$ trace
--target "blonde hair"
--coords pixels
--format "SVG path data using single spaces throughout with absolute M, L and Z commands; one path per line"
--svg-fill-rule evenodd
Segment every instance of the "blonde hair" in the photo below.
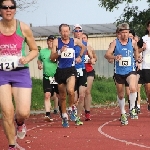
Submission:
M 123 24 L 119 24 L 117 28 L 120 30 L 129 30 L 129 24 L 125 23 L 121 23 Z

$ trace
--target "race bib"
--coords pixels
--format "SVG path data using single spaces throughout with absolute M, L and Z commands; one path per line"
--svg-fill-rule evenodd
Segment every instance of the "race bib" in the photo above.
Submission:
M 61 58 L 73 58 L 74 56 L 74 49 L 70 48 L 66 48 L 66 50 L 61 53 Z
M 55 80 L 55 78 L 53 77 L 49 77 L 50 84 L 58 84 Z
M 146 63 L 150 63 L 150 54 L 146 54 L 148 55 L 145 55 L 145 61 Z
M 83 72 L 82 68 L 78 69 L 77 70 L 77 77 L 83 76 Z
M 90 59 L 88 55 L 85 55 L 84 62 L 84 63 L 88 63 L 89 59 Z
M 19 60 L 18 56 L 0 56 L 0 69 L 6 71 L 10 71 L 18 67 L 19 61 Z
M 120 61 L 119 59 L 119 66 L 131 66 L 131 57 L 122 57 Z

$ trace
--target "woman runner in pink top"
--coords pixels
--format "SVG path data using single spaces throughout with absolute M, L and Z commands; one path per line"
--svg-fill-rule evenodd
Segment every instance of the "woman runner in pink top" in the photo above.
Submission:
M 31 96 L 32 84 L 29 71 L 28 64 L 30 61 L 36 57 L 38 53 L 38 49 L 35 42 L 32 32 L 29 27 L 24 23 L 13 18 L 16 12 L 16 4 L 15 0 L 0 0 L 0 13 L 2 17 L 0 21 L 0 103 L 2 115 L 2 119 L 5 133 L 8 140 L 9 146 L 9 150 L 16 150 L 15 145 L 15 132 L 18 138 L 23 139 L 26 133 L 26 127 L 24 123 L 25 119 L 29 117 L 30 112 Z M 17 132 L 15 131 L 14 118 L 14 107 L 12 101 L 12 92 L 14 97 L 16 107 L 15 112 L 15 118 L 16 128 Z M 25 53 L 25 42 L 31 51 L 26 57 Z

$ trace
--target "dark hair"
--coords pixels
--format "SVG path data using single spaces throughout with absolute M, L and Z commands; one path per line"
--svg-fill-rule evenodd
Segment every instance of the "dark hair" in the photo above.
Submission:
M 48 35 L 47 41 L 51 39 L 52 40 L 56 39 L 55 38 L 55 36 L 54 35 L 50 35 L 49 37 Z
M 14 0 L 0 0 L 0 7 L 1 7 L 4 1 L 11 1 L 12 3 L 12 5 L 13 3 L 16 8 L 16 1 Z
M 150 21 L 150 20 L 149 20 L 146 25 L 146 27 L 149 27 Z M 146 32 L 145 33 L 146 35 L 150 33 L 149 32 L 146 28 Z
M 88 34 L 87 33 L 83 33 L 87 38 L 88 40 Z
M 130 33 L 134 36 L 132 37 L 135 37 L 135 33 L 134 30 L 130 30 L 129 33 Z
M 70 30 L 70 26 L 67 24 L 61 24 L 59 27 L 59 31 L 61 31 L 61 28 L 64 27 L 69 27 L 69 31 Z

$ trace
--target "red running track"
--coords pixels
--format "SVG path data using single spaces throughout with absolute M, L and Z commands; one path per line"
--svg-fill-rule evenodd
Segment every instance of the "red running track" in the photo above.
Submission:
M 28 130 L 26 137 L 22 140 L 17 140 L 19 145 L 26 150 L 60 150 L 58 149 L 65 150 L 130 150 L 143 150 L 150 149 L 150 133 L 149 135 L 150 127 L 150 113 L 147 109 L 147 105 L 142 105 L 141 109 L 142 113 L 139 116 L 139 120 L 133 120 L 129 119 L 129 125 L 125 126 L 121 126 L 118 118 L 120 117 L 119 108 L 93 108 L 91 111 L 92 117 L 91 115 L 92 120 L 87 122 L 84 121 L 84 126 L 74 126 L 74 122 L 70 122 L 70 128 L 62 128 L 61 124 L 61 120 L 58 115 L 52 115 L 55 119 L 53 123 L 46 122 L 43 120 L 44 114 L 36 115 L 32 115 L 26 122 Z M 7 141 L 4 134 L 1 125 L 0 127 L 0 150 L 7 150 Z M 82 120 L 85 118 L 83 116 Z

